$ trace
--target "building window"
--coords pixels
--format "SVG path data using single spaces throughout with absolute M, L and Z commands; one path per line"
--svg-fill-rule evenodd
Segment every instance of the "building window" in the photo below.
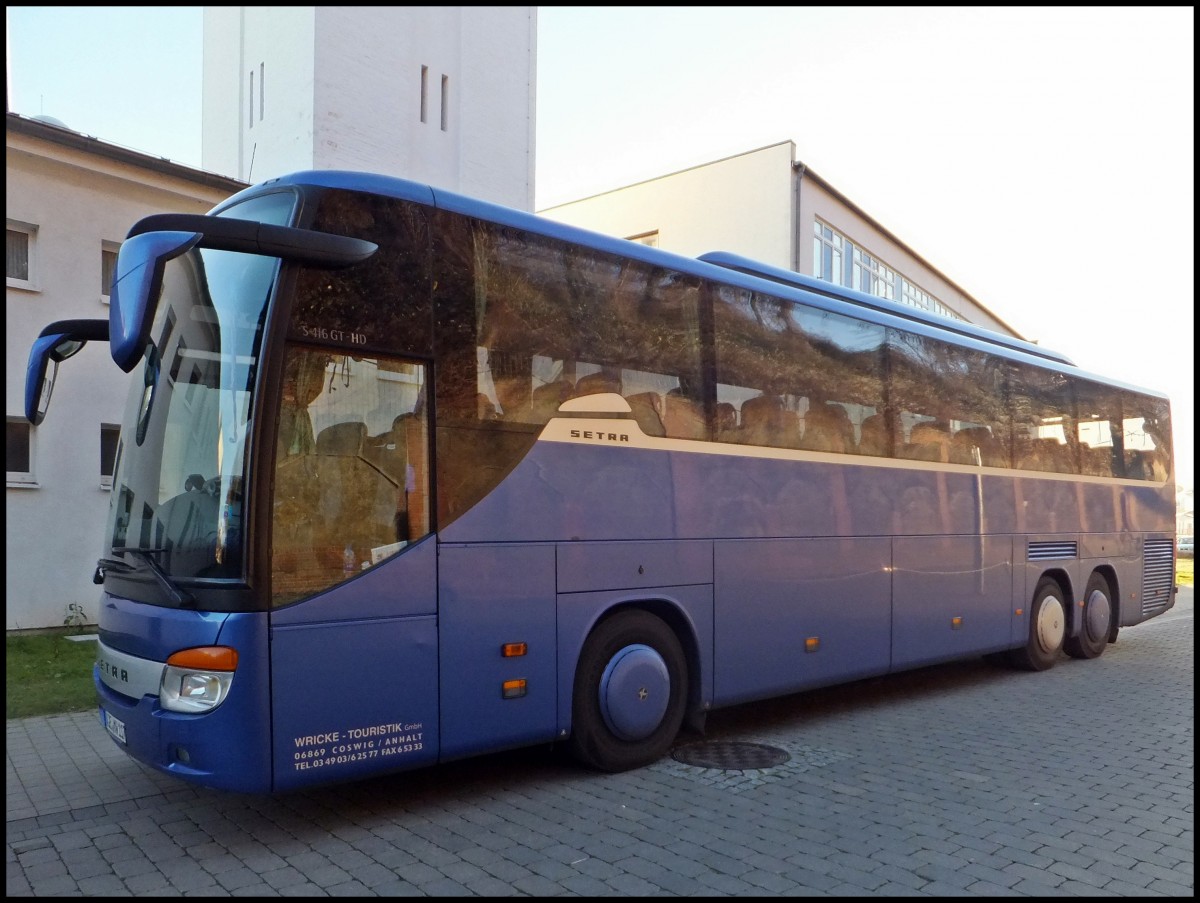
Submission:
M 905 278 L 902 282 L 901 299 L 903 303 L 925 310 L 931 311 L 935 310 L 935 303 L 931 296 Z
M 428 67 L 422 64 L 420 75 L 420 122 L 423 123 L 427 122 L 428 106 Z
M 255 105 L 256 101 L 255 80 L 255 70 L 249 70 L 249 85 L 247 101 L 248 127 L 252 129 L 255 119 Z M 263 119 L 265 107 L 265 62 L 260 63 L 258 75 L 258 89 L 257 94 L 258 116 L 259 122 Z
M 8 417 L 6 423 L 6 455 L 7 485 L 12 486 L 28 487 L 36 485 L 33 469 L 33 427 L 24 417 Z
M 652 247 L 659 247 L 659 231 L 653 231 L 639 234 L 628 237 L 628 240 Z
M 448 103 L 449 99 L 448 76 L 443 75 L 441 82 L 441 131 L 448 131 L 448 114 L 449 116 Z
M 8 220 L 7 225 L 6 254 L 6 281 L 7 287 L 28 289 L 32 290 L 36 289 L 36 245 L 37 227 L 29 224 Z
M 843 249 L 845 241 L 842 235 L 820 221 L 814 221 L 814 242 L 813 275 L 817 278 L 840 285 L 844 284 Z
M 896 273 L 876 258 L 856 247 L 853 251 L 852 280 L 851 287 L 862 292 L 894 301 Z
M 112 489 L 120 431 L 120 425 L 102 423 L 100 429 L 100 486 L 104 489 Z
M 112 242 L 102 241 L 101 260 L 100 298 L 102 303 L 109 304 L 112 284 L 116 271 L 116 267 L 119 245 Z

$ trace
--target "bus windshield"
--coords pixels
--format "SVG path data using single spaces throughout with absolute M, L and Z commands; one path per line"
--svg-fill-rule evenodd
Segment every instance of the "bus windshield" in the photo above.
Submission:
M 167 263 L 148 343 L 141 366 L 135 370 L 122 426 L 107 533 L 113 552 L 134 568 L 148 567 L 167 580 L 208 578 L 244 580 L 242 509 L 254 391 L 266 312 L 280 263 L 279 258 L 196 248 Z M 253 211 L 278 220 L 291 210 L 292 198 L 285 196 L 287 211 L 276 201 L 274 210 Z M 246 217 L 245 204 L 232 215 Z

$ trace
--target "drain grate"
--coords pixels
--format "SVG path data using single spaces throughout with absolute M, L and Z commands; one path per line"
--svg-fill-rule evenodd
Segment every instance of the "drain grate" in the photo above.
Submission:
M 732 741 L 704 741 L 681 746 L 672 751 L 671 758 L 684 764 L 703 768 L 738 771 L 764 769 L 784 764 L 790 760 L 790 755 L 784 750 L 763 744 Z

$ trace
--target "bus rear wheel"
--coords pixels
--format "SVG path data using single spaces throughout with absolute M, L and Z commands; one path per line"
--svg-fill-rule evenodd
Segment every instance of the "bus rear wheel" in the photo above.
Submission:
M 687 663 L 675 633 L 660 619 L 642 610 L 621 611 L 598 624 L 586 641 L 577 666 L 573 696 L 573 727 L 568 749 L 580 762 L 604 772 L 618 772 L 649 764 L 665 755 L 674 741 L 683 721 L 687 695 Z
M 1029 607 L 1029 629 L 1026 645 L 1009 653 L 1009 661 L 1015 667 L 1026 670 L 1037 671 L 1047 670 L 1055 664 L 1064 644 L 1066 621 L 1066 610 L 1061 587 L 1053 578 L 1043 577 L 1038 584 Z
M 1085 589 L 1081 628 L 1078 636 L 1065 638 L 1064 649 L 1071 657 L 1079 659 L 1090 659 L 1100 656 L 1108 644 L 1114 619 L 1110 588 L 1105 576 L 1093 572 Z

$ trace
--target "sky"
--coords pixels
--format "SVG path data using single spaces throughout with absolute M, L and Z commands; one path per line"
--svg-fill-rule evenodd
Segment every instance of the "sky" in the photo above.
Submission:
M 1178 485 L 1194 486 L 1194 7 L 789 7 L 542 7 L 538 9 L 535 207 L 540 209 L 783 141 L 795 142 L 796 157 L 1024 336 L 1066 354 L 1083 369 L 1168 394 L 1172 400 Z M 201 7 L 7 7 L 6 11 L 9 109 L 28 116 L 49 115 L 88 135 L 200 168 Z

